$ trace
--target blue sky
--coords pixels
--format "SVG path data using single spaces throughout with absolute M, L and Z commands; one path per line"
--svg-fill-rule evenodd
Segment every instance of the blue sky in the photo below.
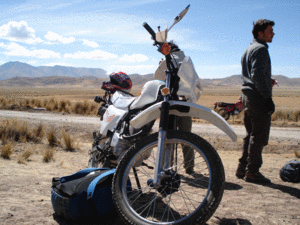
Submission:
M 240 60 L 242 53 L 252 40 L 251 30 L 253 21 L 262 18 L 270 19 L 275 21 L 273 42 L 269 44 L 269 50 L 272 62 L 272 75 L 284 75 L 291 78 L 299 77 L 300 41 L 300 0 L 294 0 L 193 0 L 189 1 L 169 0 L 73 0 L 55 0 L 51 1 L 37 0 L 0 0 L 0 65 L 10 61 L 19 61 L 35 66 L 50 66 L 59 65 L 77 67 L 101 68 L 109 72 L 122 71 L 129 74 L 136 73 L 142 74 L 153 73 L 162 57 L 152 45 L 152 41 L 148 33 L 142 26 L 143 22 L 147 22 L 156 32 L 158 26 L 164 28 L 166 24 L 171 27 L 175 16 L 189 4 L 192 5 L 184 19 L 174 26 L 168 36 L 168 40 L 174 40 L 184 52 L 192 58 L 197 72 L 200 78 L 221 78 L 237 74 L 241 71 Z

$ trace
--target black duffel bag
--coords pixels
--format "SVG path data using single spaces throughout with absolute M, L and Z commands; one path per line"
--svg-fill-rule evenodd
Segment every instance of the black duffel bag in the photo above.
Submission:
M 60 216 L 63 216 L 67 219 L 80 219 L 93 216 L 102 216 L 111 211 L 114 207 L 113 205 L 111 188 L 112 180 L 115 169 L 103 168 L 87 168 L 72 175 L 59 178 L 58 176 L 52 179 L 51 200 L 53 208 L 56 214 Z

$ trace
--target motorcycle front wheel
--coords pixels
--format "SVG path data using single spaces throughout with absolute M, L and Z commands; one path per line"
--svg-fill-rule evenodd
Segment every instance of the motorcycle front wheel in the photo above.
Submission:
M 201 224 L 206 222 L 213 214 L 217 208 L 221 200 L 224 191 L 225 175 L 222 162 L 217 152 L 207 141 L 196 135 L 188 132 L 180 131 L 168 131 L 164 147 L 172 154 L 167 154 L 171 160 L 170 167 L 164 169 L 164 174 L 161 180 L 160 186 L 153 185 L 156 157 L 158 142 L 158 132 L 150 135 L 134 144 L 121 160 L 117 168 L 114 176 L 112 189 L 114 202 L 116 210 L 124 221 L 129 224 L 136 224 L 140 225 L 145 224 L 193 224 L 196 220 Z
M 228 120 L 230 116 L 230 113 L 225 110 L 227 109 L 221 109 L 218 111 L 218 115 L 219 114 L 226 120 Z

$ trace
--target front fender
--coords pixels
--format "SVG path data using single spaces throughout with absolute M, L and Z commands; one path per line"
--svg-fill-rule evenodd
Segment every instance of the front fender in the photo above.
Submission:
M 210 109 L 200 105 L 192 103 L 180 101 L 169 101 L 170 105 L 170 115 L 183 116 L 188 116 L 206 120 L 214 125 L 220 129 L 230 137 L 234 143 L 237 139 L 237 136 L 233 130 L 225 120 L 218 114 L 214 111 Z M 155 120 L 160 117 L 161 107 L 162 101 L 153 105 L 140 113 L 129 122 L 136 129 L 140 128 L 151 121 Z

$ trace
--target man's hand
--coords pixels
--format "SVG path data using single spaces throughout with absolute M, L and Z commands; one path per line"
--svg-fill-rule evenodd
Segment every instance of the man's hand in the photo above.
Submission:
M 279 82 L 275 79 L 272 79 L 272 87 L 275 85 L 279 86 L 278 83 Z
M 270 114 L 270 115 L 274 113 L 275 109 L 275 106 L 273 101 L 272 98 L 268 98 L 267 100 L 266 98 L 266 105 L 268 114 Z

